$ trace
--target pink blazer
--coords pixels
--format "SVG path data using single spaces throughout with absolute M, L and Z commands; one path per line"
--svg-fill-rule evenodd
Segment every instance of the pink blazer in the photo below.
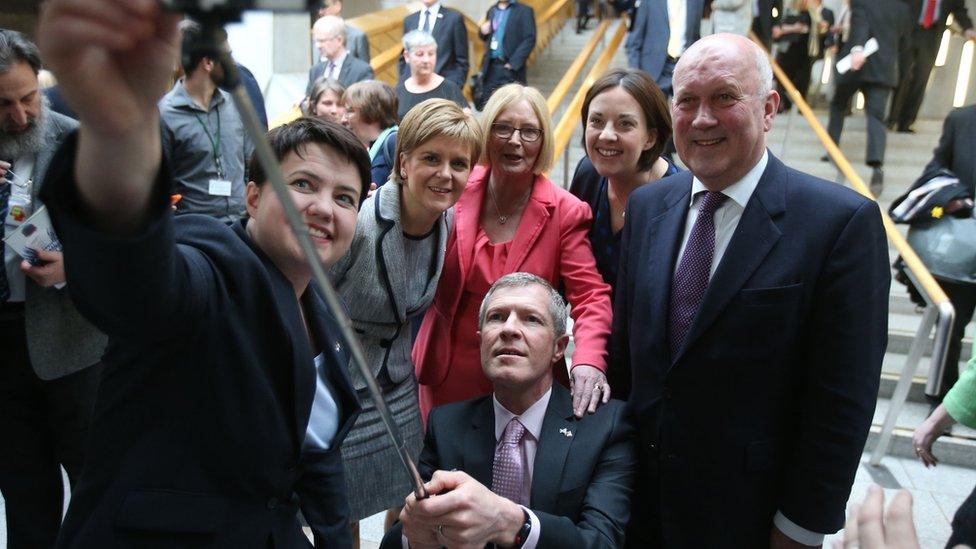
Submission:
M 605 371 L 608 339 L 612 321 L 611 289 L 598 272 L 588 237 L 592 214 L 589 206 L 565 190 L 556 186 L 543 175 L 538 175 L 508 255 L 505 272 L 530 272 L 545 279 L 558 289 L 562 287 L 571 307 L 571 316 L 574 321 L 575 350 L 573 354 L 573 365 L 588 364 Z M 412 352 L 418 379 L 421 384 L 438 386 L 446 379 L 451 361 L 451 336 L 454 319 L 472 262 L 475 243 L 479 228 L 479 214 L 490 172 L 486 166 L 478 166 L 470 173 L 468 185 L 455 207 L 454 227 L 448 239 L 443 270 L 433 302 L 427 311 Z

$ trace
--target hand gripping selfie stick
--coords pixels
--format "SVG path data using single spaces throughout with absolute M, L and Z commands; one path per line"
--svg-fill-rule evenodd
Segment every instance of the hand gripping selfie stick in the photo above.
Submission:
M 352 328 L 351 322 L 330 281 L 286 185 L 277 159 L 266 139 L 253 105 L 240 80 L 239 73 L 224 44 L 217 40 L 218 30 L 226 23 L 239 19 L 242 10 L 253 6 L 229 6 L 219 0 L 199 0 L 195 2 L 172 0 L 167 3 L 167 7 L 187 12 L 201 25 L 200 42 L 192 47 L 221 63 L 225 76 L 225 83 L 233 89 L 232 96 L 245 128 L 254 143 L 255 153 L 283 207 L 286 219 L 300 246 L 303 256 L 312 270 L 313 278 L 322 292 L 327 305 L 339 323 L 342 339 L 351 356 L 352 361 L 359 370 L 407 474 L 413 483 L 416 499 L 426 499 L 428 494 L 418 470 L 407 450 L 401 433 L 366 362 L 360 343 Z M 296 0 L 265 0 L 266 4 L 280 5 L 297 2 Z M 185 4 L 205 4 L 204 8 Z

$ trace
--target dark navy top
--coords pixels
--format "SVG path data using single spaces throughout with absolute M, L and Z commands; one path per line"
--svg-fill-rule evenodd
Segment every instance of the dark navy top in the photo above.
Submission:
M 619 260 L 620 232 L 613 233 L 611 226 L 611 215 L 608 195 L 607 178 L 600 176 L 588 157 L 584 156 L 578 164 L 571 183 L 570 192 L 588 204 L 593 212 L 593 221 L 589 233 L 589 237 L 598 269 L 603 277 L 604 281 L 613 287 L 616 283 Z M 665 158 L 668 167 L 663 177 L 671 176 L 681 170 Z

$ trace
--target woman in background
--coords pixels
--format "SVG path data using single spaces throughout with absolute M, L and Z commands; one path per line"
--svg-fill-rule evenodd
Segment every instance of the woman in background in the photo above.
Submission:
M 337 80 L 333 78 L 321 77 L 313 84 L 307 107 L 307 115 L 320 117 L 338 123 L 342 123 L 344 112 L 342 104 L 342 97 L 346 88 Z
M 395 160 L 398 100 L 395 90 L 389 85 L 377 80 L 365 80 L 353 84 L 347 88 L 342 98 L 344 113 L 342 123 L 354 132 L 368 149 L 371 162 L 372 183 L 379 186 L 387 182 Z
M 399 103 L 398 114 L 401 120 L 410 109 L 428 99 L 439 98 L 451 100 L 463 108 L 467 108 L 468 104 L 461 91 L 455 83 L 434 72 L 437 61 L 437 43 L 430 33 L 418 30 L 413 30 L 404 35 L 402 42 L 404 50 L 403 56 L 410 69 L 410 76 L 398 85 L 396 89 Z

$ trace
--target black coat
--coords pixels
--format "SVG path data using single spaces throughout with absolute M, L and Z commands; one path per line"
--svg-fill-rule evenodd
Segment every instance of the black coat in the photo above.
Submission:
M 508 9 L 512 10 L 508 17 L 502 48 L 506 55 L 505 59 L 507 63 L 511 65 L 515 80 L 524 84 L 526 80 L 526 64 L 536 42 L 536 27 L 533 9 L 529 6 L 516 2 L 509 5 Z M 492 33 L 482 34 L 479 29 L 479 35 L 486 44 L 486 47 L 482 62 L 482 74 L 487 74 L 487 67 L 490 62 L 490 48 Z M 486 17 L 486 21 L 492 21 L 497 5 L 493 5 L 488 11 Z
M 360 407 L 345 371 L 346 356 L 338 342 L 338 326 L 312 284 L 302 297 L 311 330 L 326 359 L 326 379 L 340 411 L 339 428 L 327 452 L 302 451 L 317 379 L 310 347 L 292 285 L 267 257 L 252 244 L 241 221 L 232 228 L 206 216 L 187 215 L 175 220 L 168 204 L 169 181 L 164 168 L 156 182 L 152 217 L 140 231 L 126 238 L 94 231 L 80 207 L 73 172 L 76 139 L 71 138 L 50 167 L 42 193 L 64 245 L 69 292 L 82 314 L 111 337 L 92 421 L 86 466 L 75 490 L 59 538 L 58 547 L 201 547 L 266 548 L 272 539 L 275 547 L 309 547 L 296 516 L 300 506 L 313 530 L 317 546 L 346 547 L 350 542 L 340 446 Z
M 934 150 L 932 159 L 925 168 L 924 173 L 929 174 L 941 169 L 949 169 L 959 178 L 960 182 L 966 185 L 972 190 L 976 189 L 976 159 L 973 154 L 976 149 L 976 105 L 970 105 L 965 107 L 957 108 L 950 112 L 944 123 L 943 131 L 938 144 Z
M 851 27 L 849 40 L 843 45 L 838 58 L 848 55 L 854 46 L 863 46 L 872 36 L 879 42 L 879 50 L 868 58 L 864 66 L 858 71 L 851 70 L 837 77 L 838 82 L 859 82 L 894 87 L 898 84 L 898 61 L 900 52 L 909 44 L 914 20 L 910 15 L 908 5 L 902 0 L 851 0 Z

